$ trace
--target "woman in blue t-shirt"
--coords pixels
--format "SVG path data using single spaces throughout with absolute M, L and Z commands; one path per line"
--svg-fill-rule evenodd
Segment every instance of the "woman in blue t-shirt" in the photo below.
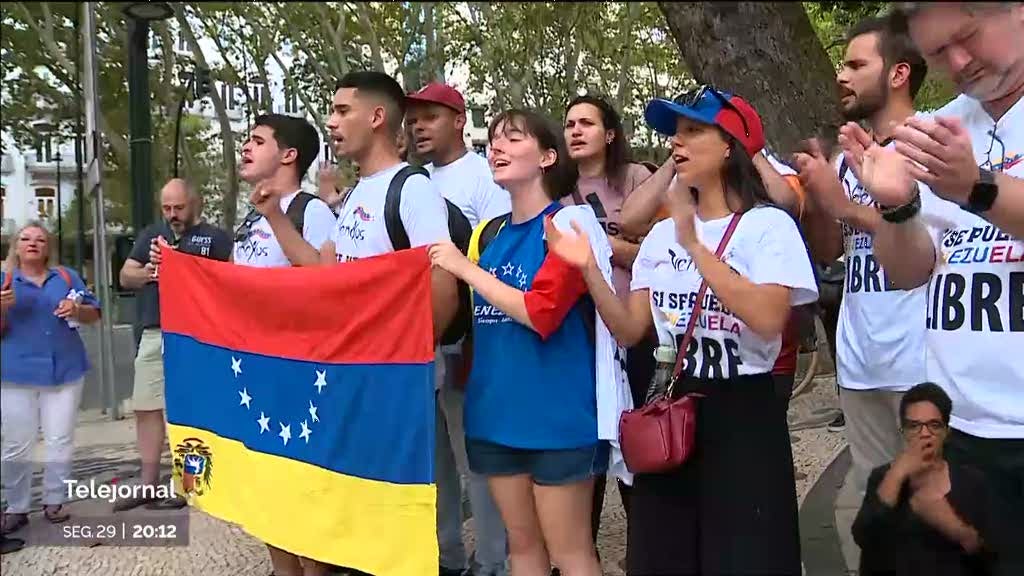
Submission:
M 4 535 L 19 530 L 27 523 L 31 502 L 31 454 L 41 425 L 45 447 L 45 460 L 42 495 L 44 518 L 53 523 L 66 521 L 70 516 L 63 509 L 67 491 L 64 482 L 70 478 L 75 423 L 84 377 L 89 367 L 86 350 L 77 329 L 79 325 L 95 322 L 100 316 L 99 304 L 75 271 L 50 265 L 51 237 L 41 223 L 31 221 L 14 235 L 4 270 L 0 275 L 0 320 L 2 339 L 2 364 L 0 368 L 0 400 L 3 406 L 2 416 L 4 484 L 7 502 L 2 529 Z
M 578 171 L 567 153 L 561 131 L 540 115 L 527 111 L 509 111 L 498 116 L 489 127 L 489 161 L 496 182 L 511 193 L 512 212 L 492 225 L 493 237 L 485 232 L 488 222 L 481 223 L 473 238 L 489 237 L 475 265 L 452 244 L 434 245 L 430 251 L 433 263 L 468 283 L 474 291 L 473 362 L 465 397 L 465 427 L 470 470 L 486 476 L 508 531 L 512 573 L 547 574 L 552 563 L 566 574 L 585 576 L 601 574 L 589 528 L 594 475 L 604 473 L 609 459 L 607 443 L 598 440 L 592 305 L 585 297 L 586 287 L 580 272 L 546 249 L 544 223 L 560 211 L 559 218 L 593 219 L 592 225 L 599 226 L 590 208 L 562 208 L 558 200 L 573 191 Z

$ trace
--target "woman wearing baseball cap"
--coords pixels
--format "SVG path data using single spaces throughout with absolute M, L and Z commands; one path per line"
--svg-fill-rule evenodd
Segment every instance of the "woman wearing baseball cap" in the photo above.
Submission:
M 654 99 L 644 113 L 649 126 L 670 137 L 677 181 L 668 191 L 672 217 L 655 225 L 642 243 L 633 268 L 629 302 L 618 299 L 598 272 L 586 235 L 578 228 L 576 236 L 548 230 L 549 247 L 565 260 L 581 268 L 600 315 L 622 345 L 629 346 L 640 340 L 654 323 L 659 340 L 658 371 L 647 394 L 648 401 L 664 394 L 677 361 L 677 348 L 685 341 L 682 372 L 672 395 L 700 392 L 694 455 L 679 468 L 660 474 L 636 474 L 631 497 L 627 562 L 630 576 L 665 574 L 801 574 L 795 480 L 786 417 L 786 398 L 777 392 L 771 373 L 781 346 L 781 335 L 792 307 L 812 302 L 818 297 L 813 272 L 796 224 L 788 214 L 772 205 L 752 158 L 765 145 L 761 120 L 754 109 L 740 97 L 706 86 L 672 100 Z

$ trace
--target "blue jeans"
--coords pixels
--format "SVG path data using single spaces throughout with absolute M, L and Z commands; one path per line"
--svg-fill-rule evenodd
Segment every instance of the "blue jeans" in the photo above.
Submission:
M 454 370 L 446 369 L 454 363 L 451 356 L 444 356 L 445 370 L 437 397 L 437 439 L 435 455 L 435 470 L 437 490 L 437 523 L 441 566 L 452 569 L 461 569 L 467 566 L 466 550 L 462 539 L 463 513 L 462 501 L 463 487 L 462 480 L 466 480 L 475 533 L 476 549 L 468 563 L 476 576 L 507 576 L 507 536 L 502 519 L 488 487 L 486 478 L 469 471 L 466 453 L 463 414 L 464 393 L 453 385 Z

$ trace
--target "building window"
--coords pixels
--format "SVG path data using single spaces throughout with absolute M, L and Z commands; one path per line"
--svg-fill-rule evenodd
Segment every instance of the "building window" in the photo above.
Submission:
M 484 108 L 472 108 L 471 111 L 472 119 L 472 123 L 474 127 L 479 128 L 486 126 L 484 115 Z
M 290 114 L 294 114 L 298 113 L 298 100 L 296 92 L 294 90 L 286 91 L 284 104 L 285 108 L 285 113 Z
M 178 37 L 177 50 L 183 52 L 188 52 L 188 46 L 184 34 L 179 34 Z
M 227 110 L 233 110 L 237 108 L 236 90 L 230 83 L 221 83 L 221 97 Z
M 52 149 L 52 142 L 50 138 L 45 138 L 38 141 L 36 147 L 36 158 L 37 162 L 51 162 L 53 158 Z
M 0 219 L 2 219 L 5 212 L 6 191 L 6 187 L 0 187 Z
M 38 217 L 41 219 L 48 219 L 56 215 L 55 208 L 55 192 L 54 188 L 44 187 L 35 189 Z

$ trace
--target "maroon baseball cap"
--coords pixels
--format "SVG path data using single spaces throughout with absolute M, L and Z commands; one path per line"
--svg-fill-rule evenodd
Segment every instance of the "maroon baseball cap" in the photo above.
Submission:
M 407 103 L 423 102 L 440 104 L 453 109 L 460 113 L 464 113 L 466 108 L 464 99 L 460 92 L 448 85 L 437 82 L 433 82 L 428 84 L 416 92 L 407 95 Z

